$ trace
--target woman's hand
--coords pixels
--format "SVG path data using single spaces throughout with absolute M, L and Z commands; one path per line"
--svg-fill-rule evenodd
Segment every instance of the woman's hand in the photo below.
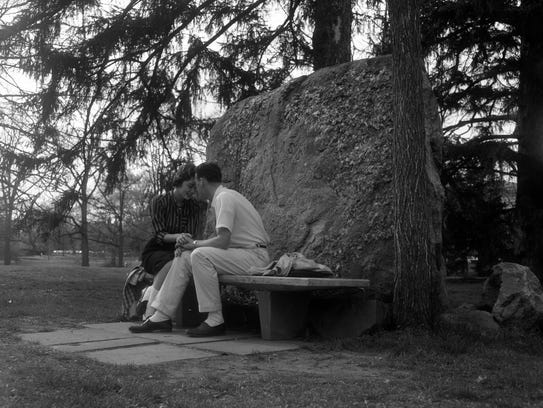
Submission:
M 192 241 L 192 235 L 188 233 L 181 233 L 183 234 L 179 234 L 176 240 L 176 248 L 179 247 L 181 247 L 188 243 Z

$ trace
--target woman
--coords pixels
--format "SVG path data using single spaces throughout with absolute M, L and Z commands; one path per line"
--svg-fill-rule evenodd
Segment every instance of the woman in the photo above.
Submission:
M 155 197 L 151 200 L 150 210 L 154 234 L 153 238 L 146 244 L 142 254 L 142 263 L 146 272 L 152 275 L 157 275 L 170 260 L 174 259 L 175 245 L 177 239 L 188 234 L 194 239 L 202 239 L 206 221 L 207 203 L 195 200 L 195 165 L 189 162 L 175 176 L 172 191 Z
M 141 267 L 134 269 L 130 274 L 124 287 L 123 296 L 122 319 L 127 320 L 139 319 L 145 313 L 148 302 L 152 300 L 160 288 L 168 272 L 172 261 L 175 255 L 175 246 L 177 238 L 188 237 L 202 240 L 206 224 L 207 202 L 195 200 L 195 166 L 191 162 L 182 167 L 175 177 L 173 183 L 173 190 L 153 198 L 150 205 L 150 213 L 154 232 L 152 237 L 145 246 L 141 258 Z M 146 288 L 141 300 L 134 309 L 137 301 L 140 297 L 141 291 L 145 285 L 144 272 L 154 276 L 152 286 Z

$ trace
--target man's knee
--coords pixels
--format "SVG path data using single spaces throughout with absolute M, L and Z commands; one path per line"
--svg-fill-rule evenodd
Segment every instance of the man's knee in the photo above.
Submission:
M 201 247 L 193 250 L 190 255 L 192 265 L 193 264 L 206 258 L 206 256 L 209 252 L 210 248 L 206 247 Z

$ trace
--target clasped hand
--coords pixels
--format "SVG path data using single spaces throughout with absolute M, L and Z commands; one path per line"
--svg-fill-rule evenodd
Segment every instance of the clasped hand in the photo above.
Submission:
M 176 248 L 182 247 L 191 242 L 192 242 L 193 239 L 191 234 L 189 233 L 183 233 L 179 235 L 176 240 Z
M 186 250 L 192 250 L 196 248 L 191 234 L 186 233 L 182 233 L 176 240 L 175 258 L 176 257 L 181 256 L 182 252 Z

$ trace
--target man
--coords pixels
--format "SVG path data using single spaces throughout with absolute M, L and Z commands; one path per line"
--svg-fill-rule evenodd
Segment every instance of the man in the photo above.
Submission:
M 205 240 L 194 240 L 183 237 L 177 241 L 183 252 L 173 260 L 172 266 L 158 294 L 151 305 L 157 311 L 141 325 L 129 327 L 132 332 L 171 331 L 172 325 L 171 321 L 192 274 L 194 280 L 200 312 L 208 312 L 208 318 L 198 327 L 187 331 L 188 336 L 199 337 L 221 335 L 225 329 L 219 289 L 218 275 L 225 274 L 242 275 L 248 273 L 249 268 L 253 266 L 262 267 L 269 263 L 269 257 L 267 249 L 269 238 L 259 214 L 250 202 L 238 192 L 228 189 L 221 185 L 222 177 L 219 166 L 214 163 L 203 163 L 196 168 L 196 186 L 199 199 L 211 200 L 211 207 L 215 213 L 216 225 L 216 236 Z

